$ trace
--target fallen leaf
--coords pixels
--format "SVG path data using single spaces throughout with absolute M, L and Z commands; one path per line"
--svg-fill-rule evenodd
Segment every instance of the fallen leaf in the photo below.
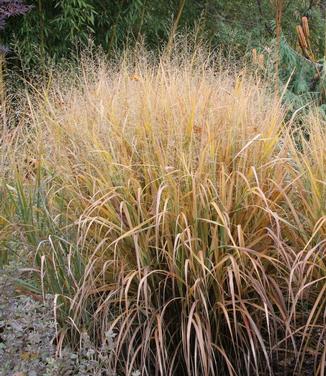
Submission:
M 22 352 L 20 356 L 22 360 L 26 361 L 31 360 L 37 359 L 38 355 L 37 353 L 31 352 Z

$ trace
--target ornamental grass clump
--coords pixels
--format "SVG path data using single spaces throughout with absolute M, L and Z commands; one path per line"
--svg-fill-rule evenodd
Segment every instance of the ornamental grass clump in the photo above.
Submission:
M 223 70 L 211 63 L 179 62 L 174 64 L 164 61 L 154 65 L 141 58 L 135 65 L 124 61 L 114 67 L 103 63 L 82 69 L 82 74 L 69 85 L 62 80 L 37 93 L 30 101 L 29 127 L 25 153 L 39 161 L 39 178 L 24 183 L 25 190 L 40 184 L 39 194 L 46 198 L 32 216 L 43 210 L 51 224 L 42 229 L 38 244 L 33 244 L 35 269 L 39 271 L 41 290 L 55 294 L 58 348 L 66 341 L 77 346 L 81 334 L 87 332 L 95 345 L 102 344 L 108 331 L 114 334 L 114 348 L 108 360 L 111 369 L 121 374 L 130 375 L 137 370 L 143 375 L 272 375 L 287 369 L 297 375 L 304 375 L 306 370 L 322 376 L 325 364 L 325 163 L 326 147 L 325 127 L 317 113 L 306 118 L 309 137 L 298 129 L 294 138 L 284 121 L 285 110 L 265 88 L 245 71 L 239 72 Z

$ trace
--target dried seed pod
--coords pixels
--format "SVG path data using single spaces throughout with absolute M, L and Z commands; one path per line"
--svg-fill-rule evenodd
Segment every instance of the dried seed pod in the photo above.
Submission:
M 296 28 L 296 29 L 298 36 L 300 45 L 302 49 L 304 49 L 308 48 L 308 45 L 302 28 L 299 24 Z
M 256 65 L 257 61 L 257 51 L 255 47 L 253 50 L 252 48 L 252 55 L 253 61 Z
M 310 36 L 310 33 L 308 21 L 307 17 L 303 16 L 305 17 L 302 17 L 302 27 L 304 34 L 307 40 Z

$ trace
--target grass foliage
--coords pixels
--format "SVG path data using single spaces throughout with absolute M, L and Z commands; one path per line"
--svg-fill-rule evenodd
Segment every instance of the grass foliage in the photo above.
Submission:
M 4 130 L 1 151 L 2 175 L 0 217 L 0 237 L 9 250 L 25 245 L 38 278 L 32 288 L 37 291 L 54 293 L 58 326 L 57 341 L 59 349 L 66 339 L 77 346 L 81 334 L 86 331 L 94 344 L 102 344 L 108 331 L 115 334 L 115 346 L 110 355 L 110 367 L 120 374 L 129 375 L 137 369 L 143 375 L 243 375 L 274 374 L 289 369 L 296 375 L 303 375 L 308 363 L 315 375 L 323 375 L 325 366 L 326 190 L 326 125 L 316 110 L 306 117 L 304 131 L 285 123 L 285 111 L 259 81 L 246 72 L 227 71 L 211 61 L 197 59 L 163 61 L 155 65 L 142 56 L 134 61 L 124 60 L 113 66 L 100 61 L 85 64 L 75 79 L 57 77 L 48 86 L 29 96 L 16 131 Z

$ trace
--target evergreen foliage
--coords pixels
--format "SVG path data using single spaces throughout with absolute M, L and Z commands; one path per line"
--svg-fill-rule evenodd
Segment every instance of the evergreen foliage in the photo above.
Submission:
M 289 110 L 289 117 L 295 112 L 305 114 L 309 108 L 311 104 L 319 108 L 323 116 L 326 116 L 326 98 L 325 94 L 326 86 L 326 71 L 325 58 L 314 61 L 308 59 L 291 47 L 286 38 L 282 35 L 280 47 L 280 57 L 279 84 L 284 95 L 284 99 Z M 274 77 L 274 58 L 275 41 L 272 41 L 272 48 L 263 50 L 267 56 L 266 63 L 266 73 L 269 78 Z

